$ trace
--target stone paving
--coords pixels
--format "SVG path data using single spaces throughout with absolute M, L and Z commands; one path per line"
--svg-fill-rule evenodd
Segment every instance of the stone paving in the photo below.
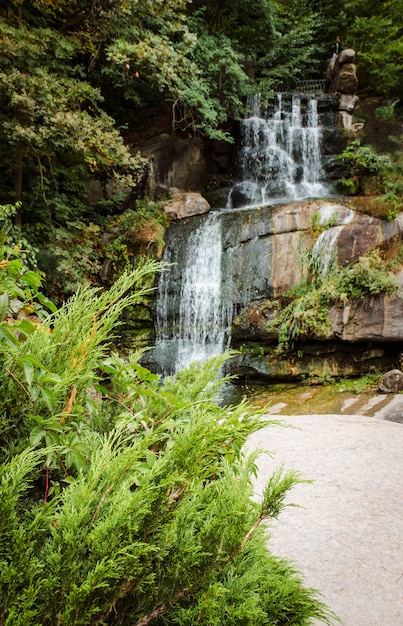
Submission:
M 249 441 L 250 449 L 258 447 L 271 452 L 260 457 L 256 493 L 260 493 L 272 471 L 282 465 L 299 471 L 304 479 L 314 481 L 296 486 L 288 495 L 287 502 L 299 505 L 286 508 L 272 525 L 272 539 L 270 545 L 275 554 L 285 556 L 295 563 L 304 576 L 305 584 L 319 590 L 328 606 L 334 611 L 346 626 L 403 626 L 403 422 L 403 395 L 389 396 L 374 394 L 373 398 L 361 403 L 359 398 L 345 405 L 345 414 L 275 416 L 294 428 L 271 427 L 255 434 Z M 269 412 L 284 412 L 284 407 L 274 409 L 275 404 Z

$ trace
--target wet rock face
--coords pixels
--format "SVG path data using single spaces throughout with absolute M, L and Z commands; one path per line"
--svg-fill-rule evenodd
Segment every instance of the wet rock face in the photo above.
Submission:
M 229 373 L 234 375 L 242 382 L 249 384 L 269 383 L 274 381 L 289 382 L 307 379 L 319 381 L 325 381 L 334 378 L 348 378 L 365 375 L 372 371 L 373 367 L 384 369 L 389 361 L 388 357 L 381 348 L 372 348 L 368 345 L 351 347 L 337 345 L 336 343 L 310 343 L 305 351 L 301 350 L 298 354 L 287 357 L 280 357 L 272 351 L 266 352 L 253 344 L 248 345 L 248 351 L 235 357 L 230 362 L 228 368 Z
M 258 312 L 261 302 L 267 313 L 267 299 L 278 297 L 301 280 L 301 264 L 298 258 L 303 250 L 310 250 L 314 245 L 323 262 L 333 254 L 340 266 L 351 263 L 362 255 L 393 241 L 401 236 L 403 224 L 398 219 L 389 222 L 354 212 L 344 205 L 326 200 L 292 202 L 279 208 L 269 207 L 246 210 L 232 210 L 223 215 L 223 268 L 232 275 L 232 303 L 242 308 L 244 335 L 249 339 L 247 327 L 248 310 L 255 320 L 252 332 L 264 335 L 265 314 Z M 391 297 L 383 299 L 377 298 L 371 310 L 363 310 L 361 322 L 352 330 L 351 319 L 358 320 L 359 310 L 351 308 L 349 313 L 335 314 L 334 327 L 335 334 L 344 335 L 346 341 L 366 339 L 365 333 L 376 335 L 376 328 L 381 327 L 380 335 L 394 340 L 400 332 L 397 321 L 402 312 L 397 305 L 403 300 Z M 319 237 L 314 232 L 314 224 L 323 231 Z M 396 311 L 396 323 L 392 322 L 392 311 Z M 367 324 L 370 316 L 374 321 L 374 325 Z M 235 328 L 234 332 L 239 334 L 239 329 Z M 379 307 L 379 315 L 374 314 Z

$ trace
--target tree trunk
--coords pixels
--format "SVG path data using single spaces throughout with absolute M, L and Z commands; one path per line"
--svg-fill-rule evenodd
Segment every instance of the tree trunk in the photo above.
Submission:
M 15 167 L 16 168 L 15 175 L 15 200 L 17 211 L 15 217 L 15 224 L 21 226 L 22 222 L 21 209 L 22 185 L 22 175 L 23 153 L 23 144 L 21 140 L 17 140 L 16 150 Z

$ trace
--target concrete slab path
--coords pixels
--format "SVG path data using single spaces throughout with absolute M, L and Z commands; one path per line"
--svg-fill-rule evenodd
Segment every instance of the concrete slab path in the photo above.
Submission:
M 332 415 L 273 416 L 294 428 L 271 427 L 255 434 L 249 441 L 250 449 L 261 448 L 271 452 L 260 457 L 256 493 L 261 492 L 272 471 L 282 465 L 286 468 L 298 470 L 303 478 L 314 482 L 297 485 L 288 495 L 287 501 L 300 507 L 287 507 L 272 525 L 273 536 L 270 546 L 274 553 L 288 558 L 295 563 L 304 576 L 306 585 L 318 589 L 327 604 L 339 617 L 346 626 L 403 626 L 403 423 L 363 415 Z

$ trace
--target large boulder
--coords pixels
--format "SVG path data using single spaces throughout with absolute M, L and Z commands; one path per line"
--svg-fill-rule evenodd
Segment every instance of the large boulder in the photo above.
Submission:
M 402 324 L 403 314 L 403 270 L 395 275 L 399 287 L 397 295 L 389 296 L 379 296 L 349 303 L 343 306 L 332 307 L 330 315 L 332 330 L 332 336 L 347 342 L 370 341 L 381 343 L 386 342 L 403 342 L 403 328 Z
M 403 372 L 397 369 L 393 369 L 393 370 L 386 372 L 383 377 L 382 381 L 379 386 L 379 390 L 385 393 L 398 393 L 403 391 Z
M 355 59 L 355 51 L 352 49 L 345 49 L 343 50 L 342 50 L 338 57 L 338 62 L 339 66 L 342 66 L 346 64 L 353 64 Z
M 170 220 L 174 220 L 181 219 L 205 213 L 210 210 L 210 206 L 206 199 L 201 194 L 194 192 L 182 192 L 175 188 L 170 189 L 171 196 L 171 200 L 164 205 L 164 210 Z
M 356 72 L 355 64 L 351 63 L 346 63 L 339 67 L 336 86 L 336 91 L 342 94 L 352 95 L 356 93 L 358 85 L 358 80 Z
M 326 91 L 331 94 L 337 94 L 355 95 L 358 87 L 358 81 L 354 62 L 355 56 L 355 51 L 351 49 L 347 49 L 342 51 L 337 59 L 329 59 L 327 69 L 327 87 Z

